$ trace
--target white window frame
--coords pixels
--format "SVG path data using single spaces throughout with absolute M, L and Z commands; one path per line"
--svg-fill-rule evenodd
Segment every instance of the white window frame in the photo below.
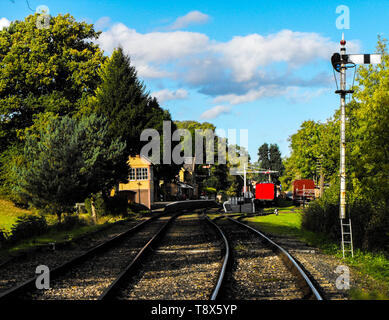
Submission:
M 136 176 L 137 180 L 148 180 L 149 178 L 149 172 L 148 168 L 144 168 L 144 167 L 142 168 L 136 168 Z
M 130 168 L 129 175 L 129 180 L 132 181 L 136 181 L 136 168 Z

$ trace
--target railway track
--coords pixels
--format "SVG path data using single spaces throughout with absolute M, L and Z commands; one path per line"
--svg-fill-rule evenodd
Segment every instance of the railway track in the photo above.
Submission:
M 33 276 L 13 287 L 0 293 L 0 300 L 16 298 L 21 299 L 54 299 L 61 300 L 70 299 L 74 300 L 107 299 L 115 298 L 128 278 L 135 274 L 142 261 L 153 249 L 162 238 L 169 226 L 178 216 L 186 211 L 185 207 L 194 208 L 210 205 L 205 201 L 192 201 L 184 204 L 178 202 L 172 204 L 165 209 L 163 213 L 154 216 L 108 240 L 50 270 L 50 290 L 38 290 L 35 283 L 38 276 Z
M 115 273 L 122 269 L 135 254 L 139 247 L 143 248 L 150 238 L 166 224 L 173 219 L 176 215 L 171 215 L 167 217 L 161 214 L 142 222 L 113 238 L 100 244 L 50 271 L 50 284 L 52 289 L 46 290 L 37 290 L 35 285 L 36 277 L 31 278 L 21 284 L 14 287 L 4 292 L 0 295 L 0 299 L 14 298 L 29 299 L 95 299 L 99 296 L 112 279 L 115 279 Z M 136 233 L 137 237 L 133 237 Z
M 243 223 L 229 217 L 222 216 L 210 221 L 218 231 L 224 242 L 225 254 L 217 284 L 211 296 L 211 300 L 221 299 L 232 300 L 251 300 L 261 299 L 268 300 L 323 299 L 322 295 L 312 279 L 302 267 L 287 251 L 260 232 Z
M 153 250 L 152 255 L 145 259 L 137 275 L 128 281 L 116 295 L 116 299 L 127 300 L 208 300 L 214 286 L 214 281 L 217 277 L 220 264 L 221 253 L 218 235 L 203 221 L 204 217 L 191 211 L 189 214 L 181 215 L 172 223 L 162 240 Z
M 0 294 L 2 300 L 12 298 L 40 300 L 94 300 L 108 300 L 113 299 L 136 300 L 149 299 L 172 300 L 176 299 L 199 300 L 215 299 L 236 300 L 267 299 L 322 299 L 320 292 L 300 265 L 288 252 L 258 231 L 230 217 L 222 216 L 211 221 L 205 214 L 193 213 L 195 209 L 190 209 L 190 214 L 184 214 L 188 209 L 184 209 L 180 202 L 180 208 L 175 211 L 173 206 L 166 212 L 159 214 L 100 244 L 55 268 L 50 273 L 50 290 L 37 290 L 35 284 L 36 276 Z

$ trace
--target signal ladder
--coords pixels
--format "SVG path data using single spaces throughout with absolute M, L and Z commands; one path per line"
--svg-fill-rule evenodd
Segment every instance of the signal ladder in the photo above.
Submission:
M 345 252 L 351 252 L 352 258 L 353 256 L 353 247 L 352 234 L 351 219 L 349 219 L 349 223 L 347 224 L 342 221 L 345 219 L 340 219 L 341 221 L 341 231 L 342 243 L 343 259 L 345 256 Z

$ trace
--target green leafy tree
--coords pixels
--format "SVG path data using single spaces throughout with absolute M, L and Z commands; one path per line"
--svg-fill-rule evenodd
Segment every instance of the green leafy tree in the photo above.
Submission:
M 269 169 L 275 171 L 279 171 L 276 173 L 272 173 L 271 178 L 274 183 L 279 183 L 278 177 L 282 175 L 284 170 L 284 166 L 282 160 L 281 153 L 277 144 L 270 144 L 270 146 L 266 143 L 265 143 L 259 147 L 258 152 L 258 165 L 264 169 Z M 268 177 L 263 175 L 255 175 L 255 179 L 259 181 L 268 181 Z
M 197 139 L 202 139 L 203 147 L 203 151 L 202 153 L 203 159 L 195 159 L 198 160 L 202 160 L 203 164 L 196 164 L 196 172 L 199 177 L 203 179 L 197 179 L 197 183 L 199 184 L 201 190 L 205 188 L 213 188 L 219 191 L 227 189 L 229 185 L 228 176 L 228 165 L 220 162 L 218 158 L 218 146 L 219 138 L 215 133 L 216 127 L 212 124 L 208 122 L 200 123 L 196 121 L 176 121 L 177 128 L 189 130 L 191 134 L 192 146 L 192 155 L 197 157 L 196 153 L 196 130 L 199 135 Z M 214 163 L 210 165 L 210 168 L 203 168 L 207 160 L 207 147 L 206 130 L 212 132 L 213 136 L 213 150 L 208 150 L 213 157 Z
M 75 202 L 82 202 L 88 195 L 101 191 L 106 192 L 112 188 L 120 178 L 123 170 L 127 169 L 127 159 L 124 155 L 125 144 L 110 136 L 106 119 L 92 115 L 76 120 L 67 116 L 52 119 L 46 127 L 42 128 L 37 132 L 28 131 L 25 137 L 24 164 L 14 167 L 18 191 L 21 196 L 38 208 L 55 213 L 60 221 L 62 213 L 72 211 Z
M 389 116 L 389 56 L 387 50 L 387 43 L 386 39 L 378 39 L 377 51 L 382 54 L 382 63 L 376 66 L 372 65 L 359 67 L 356 81 L 358 85 L 354 88 L 355 90 L 354 97 L 358 103 L 355 103 L 353 108 L 349 112 L 350 116 L 353 121 L 353 141 L 351 145 L 350 162 L 359 164 L 356 169 L 355 167 L 351 177 L 354 186 L 360 188 L 360 194 L 368 194 L 377 201 L 379 199 L 385 202 L 387 208 L 389 205 Z
M 39 14 L 27 16 L 24 21 L 13 21 L 10 26 L 0 31 L 0 151 L 2 152 L 17 140 L 17 134 L 33 124 L 33 116 L 42 112 L 52 112 L 56 114 L 63 115 L 76 112 L 82 104 L 84 99 L 93 93 L 99 81 L 99 77 L 97 71 L 104 60 L 103 51 L 92 41 L 98 38 L 99 33 L 94 30 L 93 26 L 84 22 L 78 22 L 68 14 L 51 17 L 49 28 L 37 28 L 36 24 Z

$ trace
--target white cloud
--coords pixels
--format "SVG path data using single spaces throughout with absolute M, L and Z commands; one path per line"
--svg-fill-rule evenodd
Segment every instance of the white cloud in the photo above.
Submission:
M 1 31 L 4 27 L 8 27 L 10 24 L 11 22 L 6 18 L 4 17 L 0 19 L 0 29 Z
M 127 54 L 129 54 L 133 62 L 136 67 L 141 66 L 138 71 L 139 75 L 143 77 L 155 77 L 159 74 L 161 78 L 166 76 L 166 70 L 162 70 L 157 66 L 164 63 L 173 63 L 191 55 L 202 52 L 207 47 L 209 40 L 207 36 L 203 34 L 197 33 L 180 31 L 168 32 L 154 32 L 143 34 L 137 32 L 121 23 L 117 23 L 108 30 L 102 33 L 100 37 L 97 41 L 105 51 L 111 52 L 115 48 L 121 46 Z
M 154 32 L 143 34 L 136 32 L 136 30 L 129 28 L 121 23 L 117 23 L 110 30 L 103 32 L 97 42 L 101 44 L 104 50 L 111 51 L 120 44 L 126 52 L 130 54 L 133 59 L 149 62 L 167 62 L 185 57 L 189 55 L 201 52 L 207 47 L 209 40 L 207 36 L 199 33 L 181 31 L 167 32 Z
M 335 50 L 335 43 L 323 37 L 316 33 L 295 32 L 290 30 L 283 30 L 277 33 L 269 35 L 265 37 L 258 34 L 251 34 L 243 37 L 238 36 L 225 43 L 218 43 L 213 48 L 217 53 L 222 54 L 225 64 L 231 66 L 234 76 L 237 82 L 247 81 L 253 78 L 257 72 L 259 67 L 267 66 L 273 63 L 284 62 L 293 67 L 306 64 L 316 59 L 329 59 L 331 55 Z
M 258 100 L 262 98 L 268 98 L 281 96 L 285 96 L 290 102 L 295 103 L 301 102 L 306 103 L 313 99 L 318 97 L 325 93 L 330 91 L 330 88 L 325 88 L 313 89 L 311 88 L 305 89 L 295 86 L 290 86 L 271 85 L 267 86 L 263 86 L 256 90 L 251 90 L 244 94 L 240 95 L 234 94 L 220 95 L 213 99 L 213 103 L 227 102 L 232 105 L 234 105 L 252 102 Z
M 297 32 L 290 30 L 283 30 L 269 35 L 251 34 L 244 36 L 237 36 L 225 42 L 216 41 L 201 33 L 182 31 L 140 33 L 121 23 L 117 23 L 101 34 L 98 42 L 104 50 L 110 52 L 116 47 L 121 46 L 126 53 L 130 55 L 132 62 L 137 68 L 139 76 L 143 78 L 168 78 L 176 82 L 181 87 L 187 87 L 197 90 L 201 93 L 214 97 L 214 103 L 222 103 L 226 101 L 232 104 L 236 104 L 253 101 L 266 97 L 289 93 L 291 87 L 311 87 L 322 88 L 328 84 L 328 80 L 331 70 L 321 68 L 310 72 L 311 79 L 301 78 L 305 73 L 299 71 L 304 67 L 309 66 L 318 61 L 329 61 L 332 53 L 338 51 L 338 43 L 317 33 Z M 355 41 L 348 41 L 348 52 L 358 52 L 359 43 Z
M 313 99 L 318 97 L 325 93 L 330 91 L 330 88 L 320 88 L 315 90 L 311 89 L 307 89 L 303 90 L 301 88 L 297 87 L 291 87 L 288 94 L 287 99 L 293 103 L 307 103 Z
M 175 91 L 171 91 L 167 89 L 165 89 L 160 91 L 152 93 L 151 95 L 157 98 L 160 103 L 163 103 L 167 101 L 174 100 L 185 99 L 188 97 L 188 93 L 187 91 L 183 89 L 179 89 Z
M 169 30 L 173 30 L 182 29 L 188 27 L 189 25 L 196 24 L 201 24 L 205 23 L 209 21 L 209 16 L 199 11 L 192 11 L 190 12 L 184 16 L 177 18 L 173 24 L 166 28 Z
M 258 89 L 254 89 L 250 90 L 246 93 L 241 95 L 233 94 L 221 95 L 214 98 L 213 102 L 216 103 L 223 102 L 227 102 L 233 105 L 235 105 L 254 101 L 260 99 L 260 98 L 271 97 L 285 94 L 288 90 L 288 88 L 284 88 L 279 86 L 273 85 L 261 87 Z
M 106 16 L 99 18 L 94 24 L 94 25 L 97 30 L 101 30 L 106 28 L 110 25 L 111 21 L 111 18 Z
M 232 107 L 219 105 L 208 110 L 201 114 L 200 118 L 203 119 L 214 119 L 223 114 L 229 114 Z

